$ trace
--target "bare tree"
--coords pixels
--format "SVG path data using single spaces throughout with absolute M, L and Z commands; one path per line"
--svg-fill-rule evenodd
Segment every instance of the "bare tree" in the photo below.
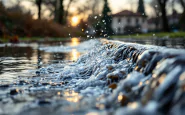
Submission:
M 55 21 L 61 24 L 66 24 L 68 15 L 69 9 L 72 3 L 76 1 L 77 0 L 69 0 L 69 2 L 68 2 L 66 10 L 64 10 L 64 6 L 63 4 L 65 0 L 45 0 L 44 4 L 47 5 L 47 6 L 51 12 L 54 17 Z
M 185 13 L 185 0 L 179 0 L 180 3 L 183 8 L 183 9 Z
M 65 10 L 64 11 L 64 6 L 63 4 L 65 0 L 45 0 L 44 4 L 47 5 L 48 8 L 51 12 L 53 16 L 54 14 L 54 17 L 55 21 L 60 22 L 58 23 L 65 24 L 67 22 L 67 18 L 69 14 L 69 10 L 72 4 L 73 3 L 77 1 L 78 0 L 67 0 L 69 1 L 67 5 Z
M 158 2 L 156 0 L 152 0 L 150 4 L 153 9 L 155 13 L 155 22 L 156 30 L 159 29 L 158 27 L 160 23 L 160 8 Z
M 102 10 L 100 6 L 104 7 L 103 6 L 103 0 L 91 0 L 92 4 L 91 2 L 92 6 L 91 8 L 92 10 L 92 15 L 96 15 L 102 12 L 100 11 Z
M 66 23 L 65 17 L 66 18 L 65 16 L 64 18 L 64 10 L 63 1 L 65 0 L 60 0 L 59 3 L 60 4 L 58 14 L 58 22 L 63 25 Z
M 162 14 L 163 30 L 163 31 L 168 32 L 170 31 L 168 22 L 167 17 L 166 9 L 166 5 L 168 1 L 169 0 L 157 0 L 160 7 L 160 10 Z
M 50 11 L 50 16 L 54 16 L 54 19 L 57 23 L 58 21 L 58 16 L 60 4 L 60 1 L 58 0 L 46 0 L 42 3 L 46 6 L 46 9 Z
M 78 1 L 79 0 L 69 0 L 69 1 L 66 8 L 65 15 L 65 24 L 67 22 L 67 18 L 69 14 L 69 10 L 73 2 L 74 3 Z
M 37 6 L 38 10 L 38 18 L 40 21 L 41 17 L 41 13 L 42 5 L 42 0 L 36 0 L 35 2 Z
M 180 22 L 180 28 L 183 30 L 185 30 L 185 26 L 184 22 L 185 18 L 185 0 L 179 0 L 180 3 L 183 8 L 183 12 L 180 19 L 179 24 Z
M 157 18 L 158 17 L 160 16 L 160 8 L 158 2 L 156 0 L 152 0 L 150 3 L 150 4 L 153 9 Z
M 103 5 L 103 0 L 86 0 L 86 2 L 87 4 L 80 5 L 77 9 L 78 10 L 78 14 L 83 14 L 85 16 L 86 15 L 95 16 L 101 13 L 101 12 Z
M 23 0 L 20 2 L 27 1 L 31 2 L 35 4 L 38 10 L 38 11 L 37 15 L 39 20 L 41 19 L 41 15 L 42 13 L 41 12 L 42 8 L 43 0 Z M 21 0 L 16 0 L 19 1 Z

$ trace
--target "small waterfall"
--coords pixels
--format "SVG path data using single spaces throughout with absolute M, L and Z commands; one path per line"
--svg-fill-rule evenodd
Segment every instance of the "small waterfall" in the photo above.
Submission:
M 56 78 L 60 80 L 64 83 L 66 88 L 70 88 L 84 97 L 89 96 L 95 100 L 96 105 L 103 105 L 103 109 L 115 108 L 115 114 L 155 114 L 175 114 L 176 111 L 185 111 L 182 109 L 185 102 L 184 92 L 185 80 L 185 50 L 170 49 L 163 47 L 152 46 L 146 45 L 141 45 L 133 43 L 129 43 L 117 42 L 113 41 L 101 40 L 101 44 L 97 44 L 93 49 L 88 51 L 88 52 L 80 57 L 75 63 L 66 65 L 59 69 L 58 74 L 55 74 Z M 104 98 L 96 101 L 100 96 L 104 96 Z M 184 112 L 179 112 L 180 115 Z M 93 107 L 94 105 L 89 106 Z
M 185 51 L 183 50 L 169 49 L 161 47 L 151 46 L 144 46 L 136 44 L 128 44 L 122 43 L 125 45 L 120 45 L 118 48 L 119 54 L 119 60 L 124 60 L 125 59 L 132 62 L 132 66 L 133 70 L 128 74 L 126 78 L 121 80 L 118 84 L 118 88 L 113 91 L 113 94 L 108 97 L 104 102 L 109 106 L 118 100 L 121 104 L 122 108 L 117 110 L 117 114 L 177 114 L 182 115 L 184 112 L 183 107 L 185 103 L 185 92 L 184 88 L 185 84 Z M 113 44 L 123 44 L 121 43 L 116 43 L 109 41 Z
M 147 45 L 141 45 L 133 43 L 127 43 L 115 41 L 102 40 L 100 41 L 97 40 L 93 42 L 93 47 L 89 48 L 87 53 L 83 54 L 75 63 L 67 63 L 53 64 L 46 67 L 43 67 L 35 71 L 36 75 L 30 78 L 19 78 L 13 85 L 19 86 L 23 84 L 24 88 L 21 92 L 33 97 L 34 99 L 38 99 L 36 103 L 39 107 L 39 103 L 44 104 L 55 104 L 55 106 L 63 105 L 62 108 L 71 107 L 70 109 L 59 109 L 57 112 L 53 110 L 52 114 L 61 113 L 72 114 L 76 112 L 82 111 L 82 114 L 87 113 L 93 110 L 99 113 L 106 110 L 107 114 L 112 113 L 118 115 L 125 114 L 123 115 L 140 114 L 146 115 L 150 114 L 153 115 L 160 114 L 183 115 L 185 112 L 185 50 L 169 49 L 164 47 L 160 47 Z M 47 101 L 40 100 L 41 96 L 45 97 Z M 80 46 L 82 48 L 84 44 L 88 48 L 87 42 Z M 50 51 L 52 51 L 52 49 L 45 48 Z M 30 105 L 26 107 L 32 109 Z M 60 49 L 66 49 L 64 46 Z M 48 95 L 41 94 L 44 92 Z M 56 46 L 54 50 L 58 50 Z M 24 111 L 19 112 L 24 114 Z M 41 90 L 43 92 L 40 94 L 39 94 Z M 69 46 L 67 49 L 71 49 Z
M 183 100 L 185 100 L 184 93 L 185 78 L 184 74 L 185 70 L 185 50 L 169 49 L 164 47 L 160 47 L 147 45 L 142 45 L 131 43 L 116 42 L 114 41 L 101 40 L 102 44 L 98 44 L 91 50 L 82 56 L 74 63 L 70 65 L 65 66 L 62 68 L 57 76 L 65 85 L 65 87 L 69 87 L 73 90 L 84 96 L 90 96 L 96 100 L 98 97 L 104 95 L 104 98 L 99 101 L 96 101 L 96 104 L 103 104 L 104 108 L 116 108 L 115 114 L 167 114 L 174 114 L 175 111 L 182 111 L 181 107 L 185 104 Z

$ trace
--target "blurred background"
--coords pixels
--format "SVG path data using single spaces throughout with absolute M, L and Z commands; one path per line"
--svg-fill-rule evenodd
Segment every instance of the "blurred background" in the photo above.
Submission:
M 10 41 L 15 42 L 19 39 L 61 38 L 78 37 L 87 38 L 108 37 L 112 37 L 119 36 L 123 37 L 127 35 L 146 35 L 151 36 L 158 33 L 159 36 L 163 36 L 164 32 L 169 35 L 177 37 L 184 37 L 185 35 L 183 31 L 185 30 L 185 0 L 0 0 L 0 41 Z

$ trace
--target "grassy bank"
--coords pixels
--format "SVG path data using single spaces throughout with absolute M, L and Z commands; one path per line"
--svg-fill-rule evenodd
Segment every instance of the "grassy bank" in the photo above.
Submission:
M 171 33 L 173 32 L 166 33 L 162 32 L 164 33 L 154 33 L 140 34 L 126 35 L 121 35 L 111 36 L 111 38 L 120 38 L 120 39 L 124 38 L 122 39 L 127 38 L 140 39 L 144 39 L 159 38 L 165 38 L 166 37 L 175 39 L 176 38 L 181 38 L 185 39 L 185 32 L 179 32 Z

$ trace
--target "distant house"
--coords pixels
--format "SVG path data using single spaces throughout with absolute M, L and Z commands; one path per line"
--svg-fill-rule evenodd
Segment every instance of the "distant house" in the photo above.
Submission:
M 116 35 L 117 34 L 124 34 L 141 33 L 146 33 L 148 30 L 147 17 L 139 13 L 135 13 L 131 11 L 127 10 L 125 10 L 123 11 L 112 15 L 113 19 L 112 24 L 112 28 Z
M 168 21 L 169 25 L 174 25 L 178 24 L 181 17 L 181 13 L 180 15 L 175 9 L 172 14 L 167 16 L 168 17 Z
M 152 18 L 148 19 L 148 31 L 151 32 L 156 32 L 161 30 L 162 28 L 162 21 L 160 17 L 156 18 L 157 17 L 150 17 Z
M 181 16 L 182 15 L 178 13 L 174 10 L 172 14 L 167 16 L 168 22 L 169 25 L 171 30 L 174 31 L 178 31 L 179 27 L 179 23 Z M 156 17 L 158 18 L 154 17 L 151 17 L 153 18 L 148 19 L 148 30 L 151 31 L 158 31 L 162 30 L 162 21 L 161 17 Z

